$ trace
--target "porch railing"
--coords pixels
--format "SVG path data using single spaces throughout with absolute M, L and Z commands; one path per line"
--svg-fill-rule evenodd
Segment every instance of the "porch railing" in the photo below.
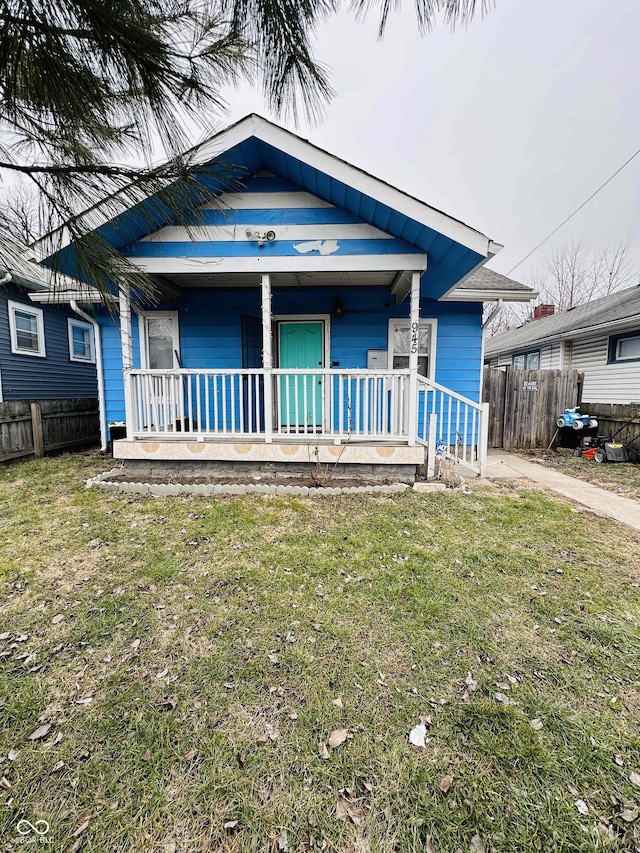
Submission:
M 477 403 L 437 383 L 418 376 L 418 417 L 417 440 L 429 448 L 428 468 L 432 468 L 436 457 L 449 458 L 478 474 L 483 474 L 486 461 L 488 418 L 488 405 Z
M 181 370 L 134 370 L 130 372 L 134 437 L 160 437 L 186 431 L 199 435 L 237 438 L 267 435 L 321 437 L 337 440 L 354 439 L 403 440 L 407 436 L 408 371 L 314 370 L 275 369 L 271 373 L 273 407 L 270 420 L 265 414 L 265 371 L 261 369 L 224 370 Z
M 378 371 L 313 369 L 309 370 L 276 369 L 268 373 L 261 369 L 201 370 L 136 370 L 129 373 L 134 438 L 160 438 L 188 432 L 195 438 L 211 436 L 238 439 L 282 437 L 291 436 L 304 440 L 327 439 L 337 442 L 367 440 L 420 443 L 428 447 L 429 465 L 432 469 L 436 456 L 451 458 L 477 473 L 482 473 L 486 454 L 487 408 L 422 376 L 417 377 L 416 428 L 410 429 L 409 370 Z M 265 400 L 271 399 L 271 412 L 265 412 Z M 265 395 L 265 381 L 271 381 L 270 394 Z

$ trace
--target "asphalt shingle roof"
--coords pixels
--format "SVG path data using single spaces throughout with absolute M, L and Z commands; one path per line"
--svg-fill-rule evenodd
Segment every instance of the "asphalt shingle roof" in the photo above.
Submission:
M 563 312 L 529 322 L 518 328 L 497 335 L 488 340 L 485 347 L 485 355 L 489 356 L 525 347 L 538 342 L 550 340 L 566 334 L 617 321 L 623 321 L 636 317 L 640 320 L 640 284 L 575 307 Z

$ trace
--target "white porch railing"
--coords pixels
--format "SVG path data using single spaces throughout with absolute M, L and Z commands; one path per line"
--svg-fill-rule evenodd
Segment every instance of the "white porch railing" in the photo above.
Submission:
M 269 373 L 262 369 L 200 370 L 181 369 L 177 370 L 131 370 L 129 375 L 134 438 L 160 438 L 188 431 L 193 437 L 258 438 L 269 442 L 274 437 L 294 436 L 302 440 L 327 439 L 337 442 L 359 440 L 409 442 L 409 397 L 410 379 L 408 370 L 379 371 L 318 369 L 314 370 L 275 369 Z M 429 448 L 429 466 L 432 472 L 436 454 L 451 458 L 477 473 L 482 473 L 486 457 L 487 419 L 486 407 L 419 375 L 417 385 L 417 417 L 416 440 Z M 273 405 L 271 413 L 265 411 L 265 382 L 270 375 Z
M 478 474 L 483 475 L 486 461 L 488 426 L 488 405 L 477 403 L 419 375 L 418 380 L 418 424 L 417 435 L 418 441 L 429 448 L 428 459 L 428 467 L 431 475 L 436 456 L 450 458 Z
M 358 440 L 370 439 L 403 441 L 407 435 L 408 371 L 314 370 L 275 369 L 271 373 L 273 409 L 268 418 L 264 406 L 264 385 L 267 373 L 261 369 L 217 370 L 134 370 L 130 371 L 134 438 L 161 437 L 187 431 L 199 435 L 237 438 L 269 435 Z

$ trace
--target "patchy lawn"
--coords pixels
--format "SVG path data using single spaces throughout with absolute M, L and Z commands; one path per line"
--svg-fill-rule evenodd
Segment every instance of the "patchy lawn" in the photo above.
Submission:
M 455 493 L 388 497 L 144 499 L 85 490 L 82 483 L 105 464 L 88 455 L 44 460 L 0 469 L 0 803 L 0 836 L 7 850 L 25 849 L 20 839 L 36 836 L 21 820 L 49 822 L 50 850 L 119 851 L 346 851 L 353 853 L 636 850 L 640 845 L 640 634 L 640 539 L 630 530 L 577 512 L 537 491 L 486 488 L 466 497 Z M 425 748 L 410 744 L 408 732 L 424 722 Z
M 624 463 L 598 463 L 594 461 L 568 455 L 544 451 L 520 451 L 520 454 L 528 458 L 537 458 L 545 464 L 561 472 L 588 482 L 629 498 L 640 500 L 640 464 Z

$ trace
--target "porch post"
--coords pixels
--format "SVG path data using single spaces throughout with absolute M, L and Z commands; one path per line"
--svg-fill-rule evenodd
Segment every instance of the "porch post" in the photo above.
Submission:
M 132 440 L 134 431 L 131 378 L 130 372 L 133 367 L 133 352 L 131 322 L 131 308 L 130 291 L 128 285 L 124 285 L 119 288 L 119 305 L 122 359 L 124 388 L 125 416 L 127 440 Z
M 416 446 L 418 410 L 418 378 L 419 336 L 420 292 L 420 281 L 421 273 L 413 270 L 412 275 L 410 295 L 410 329 L 409 376 L 408 433 L 408 446 Z
M 263 346 L 262 353 L 263 357 L 264 385 L 263 397 L 264 407 L 264 431 L 266 443 L 271 443 L 273 435 L 273 360 L 272 353 L 271 286 L 269 274 L 262 274 L 261 280 L 262 329 L 263 333 Z

